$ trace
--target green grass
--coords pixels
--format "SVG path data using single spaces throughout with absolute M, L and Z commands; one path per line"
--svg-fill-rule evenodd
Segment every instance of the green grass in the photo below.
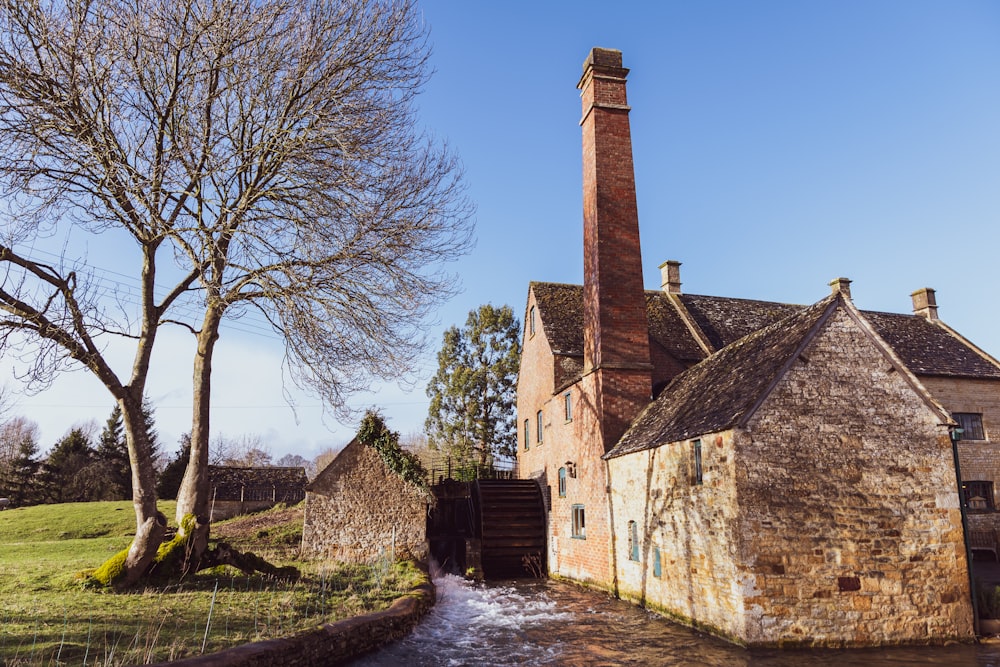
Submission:
M 318 624 L 386 607 L 421 578 L 414 567 L 398 564 L 368 567 L 297 561 L 295 536 L 301 534 L 301 512 L 289 521 L 288 511 L 255 516 L 241 533 L 239 518 L 219 525 L 227 540 L 244 549 L 256 547 L 258 554 L 280 565 L 293 564 L 304 573 L 301 581 L 290 583 L 259 576 L 247 577 L 229 568 L 199 574 L 174 585 L 118 594 L 84 588 L 79 572 L 94 568 L 129 544 L 135 526 L 131 504 L 107 502 L 41 506 L 0 512 L 0 663 L 11 666 L 68 664 L 117 665 L 169 660 L 201 653 L 204 640 L 206 653 L 245 642 L 286 635 Z M 170 517 L 174 508 L 164 503 L 160 509 Z

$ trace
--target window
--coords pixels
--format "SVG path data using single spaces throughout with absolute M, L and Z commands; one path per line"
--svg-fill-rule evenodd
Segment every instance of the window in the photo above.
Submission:
M 529 310 L 529 335 L 532 336 L 536 334 L 536 329 L 535 306 L 531 306 Z
M 559 497 L 565 497 L 567 489 L 567 472 L 565 467 L 561 467 L 558 471 L 558 493 Z
M 573 538 L 581 539 L 585 539 L 585 509 L 583 505 L 572 505 L 572 530 L 571 534 Z
M 636 521 L 628 521 L 628 538 L 629 560 L 635 561 L 639 561 L 639 550 L 638 527 Z
M 524 419 L 524 450 L 528 450 L 530 447 L 530 423 L 528 419 Z
M 537 420 L 536 431 L 536 442 L 540 444 L 543 440 L 543 411 L 538 411 L 536 416 Z
M 993 482 L 989 481 L 966 481 L 962 483 L 963 495 L 963 500 L 965 507 L 971 511 L 990 511 L 994 510 L 993 490 Z
M 959 440 L 986 440 L 983 426 L 981 413 L 954 413 L 954 418 L 963 432 L 959 436 Z
M 702 455 L 701 442 L 700 438 L 692 441 L 693 458 L 694 468 L 693 483 L 696 485 L 701 485 L 703 481 Z
M 662 569 L 660 551 L 658 547 L 654 545 L 652 549 L 653 571 L 653 576 L 659 579 L 662 575 Z
M 564 399 L 565 421 L 572 421 L 572 397 L 570 392 L 564 393 Z

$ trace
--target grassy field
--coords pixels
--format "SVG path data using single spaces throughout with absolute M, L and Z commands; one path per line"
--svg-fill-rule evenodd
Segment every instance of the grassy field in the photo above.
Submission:
M 99 566 L 104 560 L 127 546 L 134 531 L 134 515 L 130 501 L 36 506 L 0 512 L 0 663 L 12 667 L 22 665 L 126 665 L 168 660 L 213 651 L 245 642 L 286 635 L 324 622 L 381 609 L 415 584 L 421 574 L 411 567 L 386 561 L 372 568 L 296 560 L 302 525 L 302 507 L 285 508 L 213 525 L 213 537 L 220 537 L 244 550 L 251 550 L 276 564 L 298 566 L 304 576 L 295 583 L 258 576 L 248 577 L 228 568 L 204 572 L 173 585 L 118 594 L 84 588 L 79 572 Z M 161 511 L 172 517 L 173 503 L 160 503 Z

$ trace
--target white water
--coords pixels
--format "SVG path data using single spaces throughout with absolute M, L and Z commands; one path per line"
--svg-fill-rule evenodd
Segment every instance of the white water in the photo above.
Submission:
M 350 664 L 354 666 L 405 667 L 544 665 L 640 665 L 734 667 L 902 667 L 906 666 L 965 667 L 1000 667 L 1000 645 L 810 651 L 749 651 L 675 624 L 635 606 L 577 586 L 549 581 L 524 581 L 480 585 L 450 574 L 435 579 L 437 604 L 409 637 Z

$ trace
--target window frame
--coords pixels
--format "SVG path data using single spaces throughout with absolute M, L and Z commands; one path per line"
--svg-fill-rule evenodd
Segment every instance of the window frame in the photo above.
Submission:
M 692 447 L 693 470 L 692 481 L 693 485 L 703 485 L 704 481 L 704 475 L 702 451 L 702 443 L 701 439 L 695 439 L 691 441 Z
M 524 430 L 523 434 L 524 438 L 524 451 L 528 451 L 530 448 L 530 419 L 524 419 Z
M 585 505 L 581 504 L 574 504 L 571 509 L 571 537 L 574 539 L 586 539 L 585 518 Z
M 996 506 L 994 500 L 994 482 L 991 480 L 963 480 L 961 485 L 962 495 L 962 502 L 967 511 L 975 513 L 978 512 L 992 512 L 996 511 Z M 985 499 L 985 506 L 977 504 L 975 507 L 970 502 L 972 499 L 977 497 Z
M 563 498 L 566 497 L 567 489 L 567 471 L 565 467 L 560 467 L 558 470 L 558 496 Z
M 533 304 L 529 309 L 529 336 L 534 336 L 536 332 L 536 308 Z
M 956 412 L 951 415 L 959 425 L 962 430 L 958 441 L 983 441 L 987 440 L 986 434 L 982 418 L 982 413 L 968 412 Z
M 632 520 L 628 522 L 628 558 L 630 561 L 637 562 L 639 561 L 639 554 L 640 548 L 638 530 L 638 525 L 636 521 Z
M 652 546 L 653 574 L 654 578 L 662 578 L 662 561 L 660 549 L 656 544 Z
M 565 421 L 570 423 L 573 419 L 572 412 L 572 392 L 564 392 L 564 405 Z
M 536 414 L 536 444 L 542 444 L 544 436 L 544 424 L 543 422 L 544 418 L 543 414 L 543 410 L 539 410 Z

